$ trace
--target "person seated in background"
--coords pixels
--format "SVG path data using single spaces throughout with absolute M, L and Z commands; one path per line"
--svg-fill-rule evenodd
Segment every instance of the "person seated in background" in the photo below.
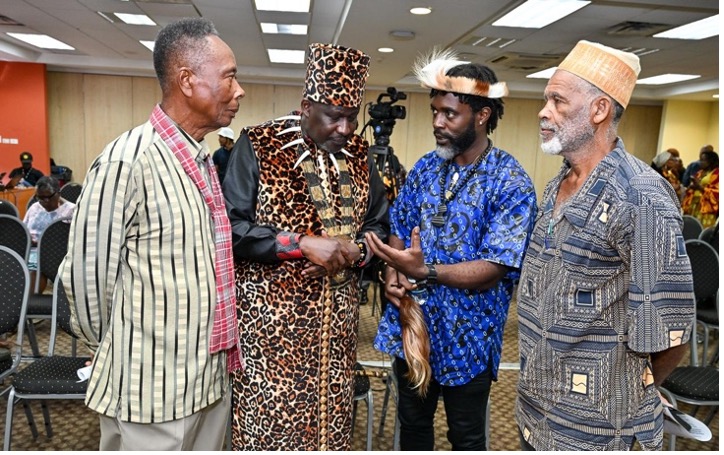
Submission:
M 697 173 L 700 168 L 701 164 L 699 160 L 695 160 L 689 164 L 686 168 L 681 180 L 682 184 L 686 187 L 690 185 L 692 177 Z M 713 145 L 704 145 L 700 150 L 700 154 L 705 151 L 714 151 Z
M 6 187 L 7 189 L 25 187 L 31 187 L 35 186 L 40 178 L 44 176 L 42 172 L 32 167 L 33 157 L 29 152 L 25 151 L 20 154 L 21 167 L 12 170 L 9 176 L 10 180 Z
M 690 215 L 696 217 L 705 229 L 715 224 L 718 218 L 719 174 L 718 166 L 719 162 L 718 155 L 714 150 L 703 149 L 700 154 L 700 168 L 691 179 L 683 199 L 682 204 L 683 214 Z
M 674 171 L 680 183 L 682 179 L 685 171 L 685 169 L 682 160 L 680 156 L 680 152 L 675 148 L 670 148 L 665 151 L 670 153 L 674 160 L 673 173 Z
M 223 127 L 218 130 L 218 137 L 220 148 L 216 150 L 212 156 L 212 159 L 217 171 L 220 183 L 223 183 L 226 173 L 226 171 L 231 153 L 234 146 L 234 131 L 229 127 Z
M 23 221 L 28 228 L 31 238 L 31 248 L 28 260 L 28 268 L 31 274 L 31 289 L 33 289 L 37 273 L 38 258 L 37 247 L 40 237 L 50 223 L 58 219 L 63 219 L 70 222 L 75 208 L 75 204 L 64 199 L 60 195 L 60 186 L 58 180 L 51 176 L 43 176 L 37 180 L 35 196 L 37 201 L 28 208 Z M 39 278 L 39 293 L 43 292 L 46 286 L 47 278 L 41 274 Z
M 683 168 L 681 161 L 672 151 L 679 152 L 675 149 L 668 149 L 654 157 L 651 166 L 670 183 L 676 192 L 680 202 L 686 189 L 681 183 L 680 178 L 680 168 Z

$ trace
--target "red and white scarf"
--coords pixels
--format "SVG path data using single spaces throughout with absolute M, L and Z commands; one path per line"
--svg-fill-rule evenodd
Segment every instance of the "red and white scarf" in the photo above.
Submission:
M 217 299 L 210 345 L 210 352 L 215 353 L 223 350 L 227 352 L 227 367 L 230 372 L 242 368 L 240 353 L 234 289 L 234 268 L 231 235 L 231 230 L 217 173 L 214 166 L 207 166 L 211 183 L 211 189 L 207 184 L 178 127 L 162 110 L 159 105 L 155 105 L 149 121 L 165 143 L 173 152 L 185 171 L 201 193 L 212 214 L 215 230 L 215 243 L 216 247 L 215 264 Z

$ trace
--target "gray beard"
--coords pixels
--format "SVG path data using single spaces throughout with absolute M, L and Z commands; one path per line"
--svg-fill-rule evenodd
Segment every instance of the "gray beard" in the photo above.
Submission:
M 544 153 L 548 155 L 559 155 L 562 151 L 562 145 L 560 139 L 557 137 L 553 137 L 552 139 L 546 142 L 541 143 L 541 148 Z
M 437 146 L 435 152 L 437 156 L 444 160 L 450 160 L 457 156 L 460 152 L 454 147 L 445 147 Z

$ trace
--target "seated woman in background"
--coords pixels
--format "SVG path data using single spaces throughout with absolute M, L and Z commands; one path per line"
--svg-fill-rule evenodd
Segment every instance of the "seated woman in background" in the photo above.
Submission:
M 713 226 L 718 218 L 718 208 L 719 186 L 718 153 L 708 150 L 703 150 L 700 154 L 700 169 L 692 178 L 683 200 L 682 205 L 683 213 L 689 215 L 693 216 L 700 220 L 704 228 Z
M 29 230 L 31 237 L 31 248 L 28 261 L 28 268 L 31 273 L 31 282 L 33 286 L 37 269 L 37 244 L 40 237 L 49 224 L 57 219 L 63 219 L 70 222 L 76 205 L 64 199 L 60 195 L 60 186 L 58 180 L 51 176 L 44 176 L 37 181 L 35 194 L 37 201 L 29 207 L 23 220 Z M 40 274 L 39 292 L 43 293 L 48 279 Z
M 686 188 L 681 185 L 680 176 L 681 161 L 676 154 L 679 152 L 675 149 L 669 149 L 657 155 L 653 159 L 651 166 L 658 172 L 672 185 L 678 196 L 680 203 L 684 195 Z

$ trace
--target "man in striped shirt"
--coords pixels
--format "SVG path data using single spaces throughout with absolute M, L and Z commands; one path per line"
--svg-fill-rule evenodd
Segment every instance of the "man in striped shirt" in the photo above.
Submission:
M 183 19 L 162 29 L 155 43 L 154 65 L 162 90 L 162 102 L 154 108 L 149 121 L 115 138 L 90 166 L 72 223 L 69 250 L 59 272 L 71 302 L 73 328 L 95 353 L 85 403 L 100 414 L 100 450 L 221 450 L 229 414 L 229 371 L 240 367 L 234 297 L 230 228 L 217 176 L 204 136 L 230 124 L 245 93 L 236 80 L 236 62 L 231 49 L 221 40 L 212 23 L 203 19 Z

